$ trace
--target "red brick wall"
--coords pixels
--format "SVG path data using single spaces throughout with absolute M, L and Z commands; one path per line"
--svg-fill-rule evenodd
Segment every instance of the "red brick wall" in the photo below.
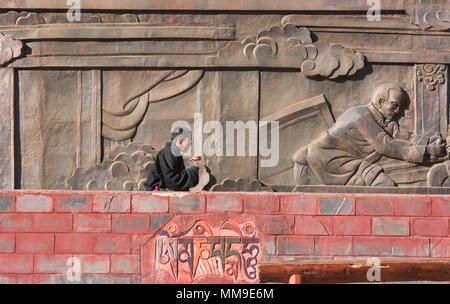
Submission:
M 82 283 L 139 283 L 141 279 L 141 246 L 175 216 L 188 222 L 213 213 L 218 217 L 232 218 L 242 214 L 252 215 L 261 238 L 261 260 L 266 261 L 288 261 L 304 259 L 346 259 L 372 257 L 413 258 L 450 258 L 450 238 L 449 234 L 450 200 L 448 196 L 404 195 L 353 195 L 269 193 L 252 194 L 234 193 L 173 194 L 169 196 L 124 192 L 111 193 L 99 192 L 10 191 L 0 193 L 0 283 L 68 283 L 66 273 L 70 266 L 66 264 L 70 257 L 77 257 L 82 265 Z

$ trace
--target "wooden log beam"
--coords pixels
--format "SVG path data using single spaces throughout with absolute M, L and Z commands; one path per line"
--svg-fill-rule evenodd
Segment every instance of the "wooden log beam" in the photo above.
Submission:
M 285 263 L 260 263 L 259 270 L 260 283 L 285 283 L 292 282 L 292 276 L 297 274 L 301 279 L 301 283 L 311 284 L 336 283 L 344 283 L 369 282 L 367 278 L 367 273 L 372 266 L 366 264 L 366 261 L 306 261 L 308 262 Z M 379 268 L 381 275 L 381 282 L 431 281 L 441 282 L 444 281 L 450 281 L 450 260 L 444 260 L 425 259 L 421 260 L 407 260 L 381 261 Z

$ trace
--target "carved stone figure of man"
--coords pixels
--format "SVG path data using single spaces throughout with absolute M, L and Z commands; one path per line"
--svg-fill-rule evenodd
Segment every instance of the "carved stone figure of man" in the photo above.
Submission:
M 422 145 L 416 145 L 409 141 L 399 139 L 399 128 L 398 121 L 401 112 L 406 106 L 407 101 L 406 94 L 398 85 L 389 83 L 381 85 L 375 89 L 370 104 L 352 108 L 346 111 L 337 121 L 334 126 L 313 142 L 295 153 L 293 157 L 295 178 L 298 184 L 350 185 L 363 186 L 396 186 L 395 182 L 384 173 L 382 168 L 376 164 L 379 159 L 384 156 L 409 162 L 422 164 L 446 155 L 445 143 Z

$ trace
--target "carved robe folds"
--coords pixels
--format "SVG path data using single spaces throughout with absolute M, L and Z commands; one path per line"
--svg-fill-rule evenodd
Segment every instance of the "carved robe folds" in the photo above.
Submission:
M 383 173 L 383 169 L 375 164 L 383 155 L 388 157 L 422 164 L 425 160 L 426 145 L 413 145 L 411 142 L 399 139 L 399 129 L 396 121 L 385 121 L 382 115 L 371 105 L 366 105 L 353 108 L 349 110 L 341 116 L 333 127 L 319 138 L 306 147 L 302 148 L 294 154 L 294 172 L 297 184 L 349 185 L 366 186 L 395 186 L 395 182 Z

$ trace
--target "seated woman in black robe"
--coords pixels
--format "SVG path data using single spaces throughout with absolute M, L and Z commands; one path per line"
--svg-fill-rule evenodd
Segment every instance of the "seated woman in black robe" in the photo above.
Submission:
M 191 132 L 186 129 L 180 128 L 174 133 L 172 133 L 171 141 L 166 144 L 165 148 L 160 151 L 157 155 L 153 167 L 152 167 L 147 180 L 144 184 L 145 189 L 149 191 L 158 190 L 187 191 L 191 188 L 197 185 L 199 181 L 199 169 L 197 165 L 187 169 L 186 170 L 181 152 L 187 151 L 191 144 Z

